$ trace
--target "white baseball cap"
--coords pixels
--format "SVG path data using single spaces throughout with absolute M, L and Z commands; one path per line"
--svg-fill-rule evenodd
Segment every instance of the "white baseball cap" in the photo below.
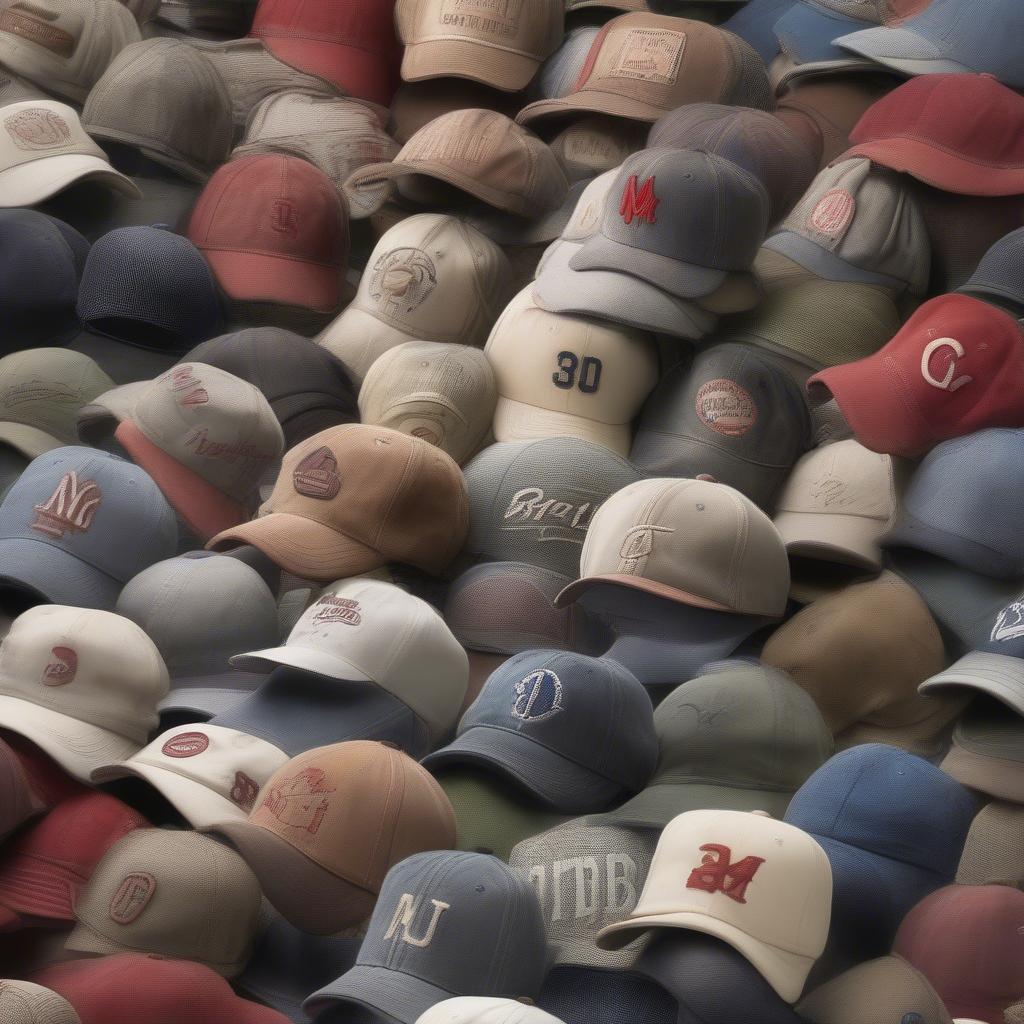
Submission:
M 507 998 L 465 996 L 447 999 L 434 1005 L 417 1019 L 416 1024 L 563 1024 L 559 1019 L 536 1006 Z

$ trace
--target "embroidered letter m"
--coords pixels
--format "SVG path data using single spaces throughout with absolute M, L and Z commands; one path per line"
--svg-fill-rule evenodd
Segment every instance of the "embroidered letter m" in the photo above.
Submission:
M 648 178 L 638 192 L 638 177 L 634 174 L 628 181 L 624 192 L 620 210 L 620 214 L 627 225 L 631 225 L 634 219 L 640 219 L 652 225 L 656 223 L 655 211 L 660 201 L 654 192 L 655 180 L 653 176 Z

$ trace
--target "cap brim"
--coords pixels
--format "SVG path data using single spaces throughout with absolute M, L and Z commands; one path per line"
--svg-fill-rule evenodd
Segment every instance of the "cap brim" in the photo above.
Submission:
M 1024 659 L 986 652 L 973 651 L 961 658 L 948 668 L 921 683 L 917 691 L 922 694 L 929 694 L 967 689 L 987 694 L 997 699 L 1018 714 L 1024 716 Z
M 693 607 L 722 612 L 735 611 L 724 605 L 672 587 L 654 580 L 620 574 L 606 574 L 582 578 L 573 582 L 559 593 L 554 602 L 556 608 L 563 608 L 574 602 L 585 592 L 593 586 L 600 583 L 610 583 L 640 591 Z
M 457 78 L 466 79 L 508 92 L 518 92 L 526 88 L 541 65 L 541 60 L 521 53 L 461 39 L 438 39 L 406 44 L 401 71 L 403 82 L 417 82 L 437 78 Z
M 963 746 L 954 739 L 952 746 L 939 765 L 942 771 L 964 785 L 988 796 L 1015 803 L 1021 803 L 1021 795 L 1024 791 L 1024 763 L 986 754 Z
M 342 304 L 342 272 L 339 268 L 313 262 L 287 258 L 268 253 L 203 248 L 203 254 L 227 297 L 237 302 L 266 302 L 301 307 L 323 313 L 333 313 Z
M 174 365 L 180 356 L 175 352 L 149 350 L 86 330 L 75 337 L 67 346 L 71 350 L 92 358 L 109 377 L 121 386 L 130 383 L 152 381 Z
M 0 444 L 6 445 L 12 448 L 31 459 L 35 458 L 67 443 L 39 429 L 29 425 L 11 422 L 0 422 Z
M 335 679 L 354 681 L 373 681 L 370 676 L 349 661 L 322 648 L 305 647 L 295 644 L 232 656 L 229 661 L 234 669 L 256 672 L 268 672 L 281 665 L 309 671 Z
M 1019 562 L 1005 553 L 993 549 L 977 540 L 946 531 L 932 524 L 919 520 L 904 509 L 895 525 L 882 539 L 883 547 L 909 547 L 930 552 L 966 569 L 1000 579 L 1016 579 L 1021 576 Z
M 313 1016 L 339 1004 L 350 1003 L 370 1011 L 375 1016 L 381 1016 L 390 1024 L 415 1024 L 424 1013 L 438 1003 L 451 998 L 457 994 L 440 988 L 410 974 L 384 967 L 357 964 L 333 983 L 312 994 L 303 1004 L 304 1011 Z
M 202 722 L 231 711 L 251 695 L 252 689 L 241 689 L 189 687 L 190 688 L 173 688 L 158 706 L 158 712 L 162 715 L 186 714 L 192 716 L 191 721 Z
M 792 231 L 781 231 L 771 236 L 764 242 L 761 252 L 774 252 L 790 259 L 808 271 L 809 277 L 838 282 L 862 283 L 901 292 L 909 288 L 909 283 L 884 274 L 874 272 L 855 266 L 807 238 Z
M 72 185 L 85 180 L 95 181 L 129 197 L 141 199 L 142 193 L 131 179 L 117 171 L 105 160 L 89 155 L 65 154 L 23 164 L 0 172 L 0 207 L 6 208 L 34 206 Z
M 493 424 L 494 437 L 498 442 L 562 436 L 573 437 L 600 444 L 625 458 L 629 455 L 631 435 L 631 424 L 608 424 L 582 417 L 550 410 L 500 397 L 497 402 Z
M 113 578 L 71 555 L 67 551 L 45 542 L 27 538 L 0 538 L 0 590 L 4 585 L 28 589 L 41 595 L 50 603 L 113 611 L 124 582 Z
M 653 123 L 669 110 L 616 94 L 594 90 L 585 92 L 574 93 L 561 98 L 543 100 L 530 104 L 521 110 L 516 117 L 517 123 L 525 125 L 540 119 L 584 113 L 595 113 Z
M 951 59 L 940 50 L 934 42 L 905 27 L 883 27 L 868 28 L 846 34 L 838 33 L 834 38 L 836 46 L 860 55 L 909 77 L 937 73 L 947 74 L 976 73 L 978 69 L 969 67 Z
M 787 554 L 854 566 L 876 573 L 882 569 L 882 554 L 879 542 L 886 526 L 879 520 L 849 515 L 801 513 L 784 511 L 776 514 L 774 524 L 786 546 Z
M 4 857 L 0 873 L 0 912 L 7 910 L 21 918 L 39 918 L 43 920 L 74 923 L 76 902 L 89 881 L 66 864 L 52 858 L 44 858 L 12 852 Z M 0 932 L 3 923 L 0 919 Z
M 602 815 L 602 821 L 631 828 L 663 829 L 672 819 L 680 814 L 696 810 L 766 811 L 773 819 L 783 819 L 794 792 L 768 791 L 697 782 L 651 785 L 617 809 Z

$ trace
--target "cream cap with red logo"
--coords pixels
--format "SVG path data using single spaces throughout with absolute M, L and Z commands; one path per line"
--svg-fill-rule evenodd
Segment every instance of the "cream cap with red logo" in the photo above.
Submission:
M 832 871 L 824 850 L 810 835 L 791 825 L 772 819 L 762 812 L 696 810 L 679 815 L 667 825 L 660 838 L 640 900 L 628 918 L 597 933 L 597 946 L 617 950 L 651 928 L 684 928 L 718 937 L 747 958 L 782 998 L 791 1003 L 799 998 L 811 968 L 824 950 L 828 936 L 832 901 Z
M 87 783 L 94 768 L 129 757 L 144 745 L 158 723 L 157 704 L 168 692 L 169 678 L 166 666 L 154 643 L 134 622 L 110 612 L 53 605 L 33 607 L 15 619 L 0 647 L 0 724 L 32 741 L 75 777 Z

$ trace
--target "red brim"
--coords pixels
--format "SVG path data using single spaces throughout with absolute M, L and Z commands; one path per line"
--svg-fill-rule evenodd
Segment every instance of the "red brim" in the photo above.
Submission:
M 58 862 L 21 854 L 9 856 L 0 870 L 0 930 L 4 929 L 6 911 L 17 918 L 24 917 L 71 923 L 75 921 L 75 905 L 86 882 L 76 871 Z
M 266 302 L 305 308 L 324 313 L 334 312 L 341 305 L 342 289 L 342 272 L 336 267 L 278 256 L 272 254 L 204 248 L 203 252 L 221 287 L 230 299 L 241 302 Z

